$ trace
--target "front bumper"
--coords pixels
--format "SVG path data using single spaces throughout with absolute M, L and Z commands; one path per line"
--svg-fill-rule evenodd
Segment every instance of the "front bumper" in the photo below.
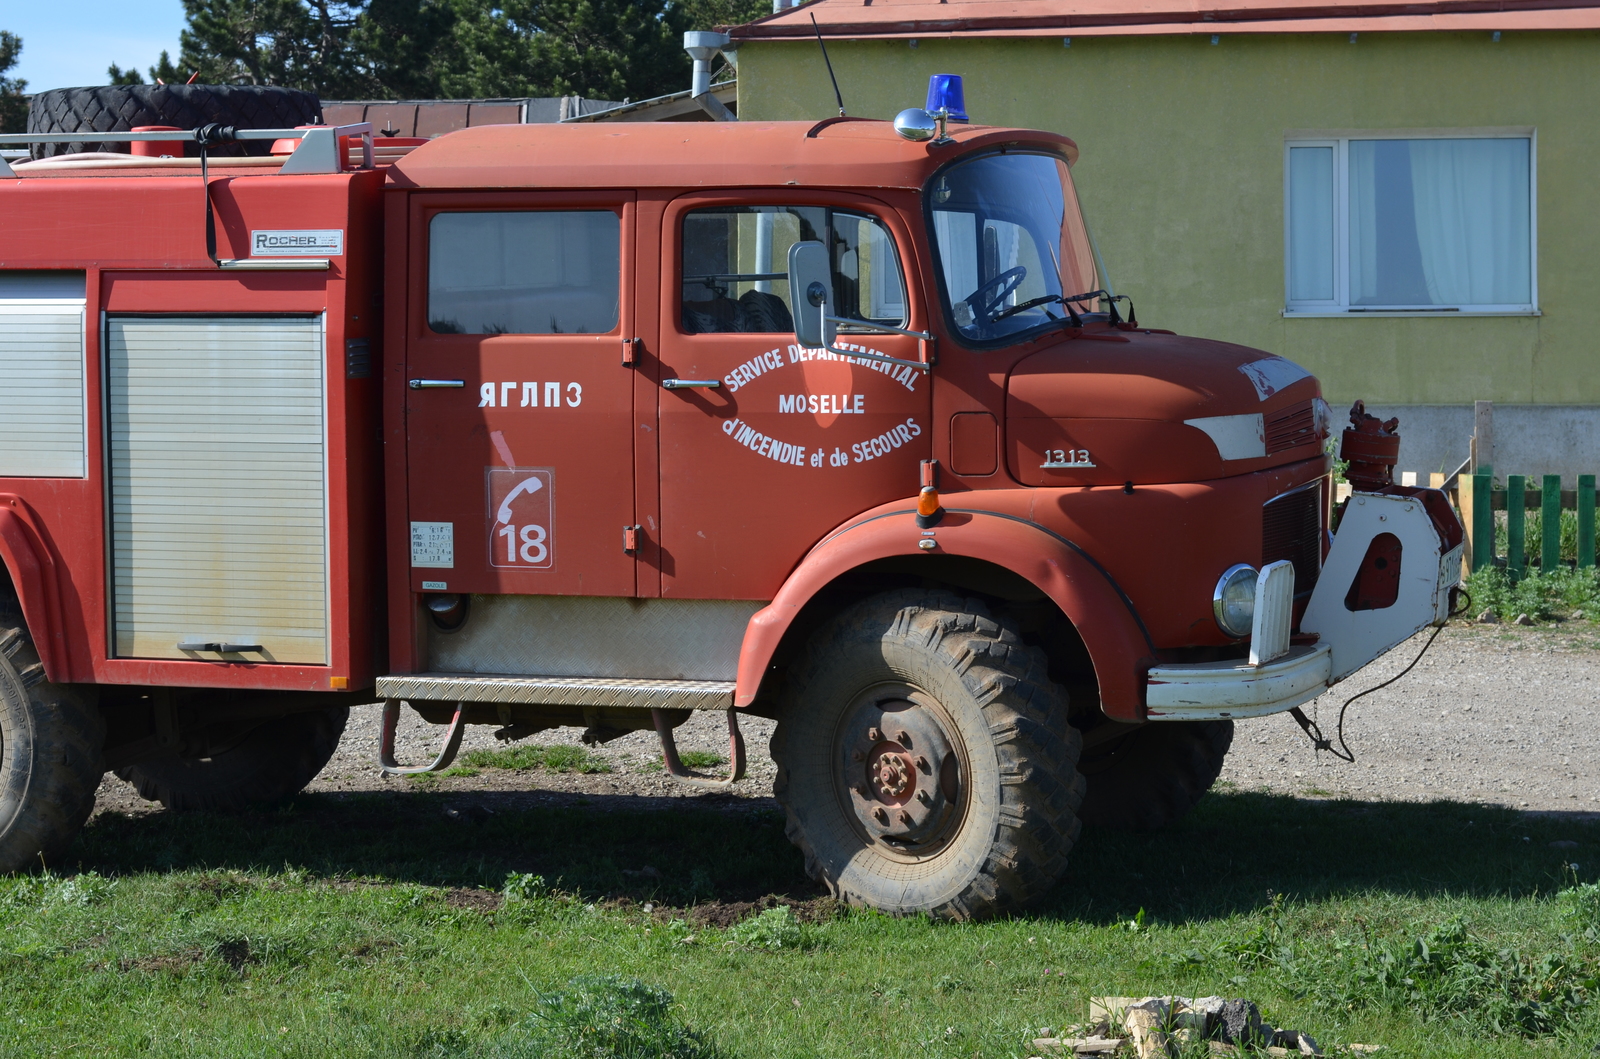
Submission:
M 1462 546 L 1459 524 L 1441 498 L 1424 498 L 1422 490 L 1353 494 L 1301 622 L 1301 632 L 1319 636 L 1315 644 L 1289 647 L 1293 569 L 1277 562 L 1264 569 L 1258 582 L 1250 660 L 1152 667 L 1146 679 L 1146 707 L 1148 720 L 1211 720 L 1262 716 L 1291 709 L 1311 699 L 1428 626 L 1441 624 L 1449 618 L 1451 591 L 1459 582 Z M 1362 594 L 1353 590 L 1366 564 L 1376 555 L 1399 556 L 1400 566 L 1393 600 L 1380 608 L 1351 603 Z
M 1154 667 L 1147 676 L 1147 716 L 1149 720 L 1203 720 L 1257 717 L 1283 711 L 1322 695 L 1331 682 L 1331 648 L 1323 643 L 1294 647 L 1280 659 L 1255 667 L 1246 660 Z

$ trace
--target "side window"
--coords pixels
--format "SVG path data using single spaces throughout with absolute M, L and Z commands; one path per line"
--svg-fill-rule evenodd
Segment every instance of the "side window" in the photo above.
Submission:
M 790 247 L 797 241 L 821 241 L 832 250 L 835 315 L 904 327 L 906 316 L 904 281 L 892 238 L 886 227 L 873 217 L 821 207 L 787 206 L 739 206 L 697 210 L 686 215 L 683 222 L 682 305 L 681 327 L 687 333 L 793 333 L 794 325 L 788 286 L 787 262 Z
M 431 331 L 443 334 L 605 334 L 617 328 L 619 317 L 620 265 L 620 217 L 607 211 L 442 212 L 434 216 L 429 224 L 428 321 Z

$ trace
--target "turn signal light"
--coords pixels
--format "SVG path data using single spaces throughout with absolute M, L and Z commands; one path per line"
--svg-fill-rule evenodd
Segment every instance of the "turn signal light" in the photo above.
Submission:
M 916 520 L 918 526 L 922 528 L 928 528 L 936 524 L 944 513 L 940 503 L 940 499 L 936 488 L 930 485 L 922 488 L 919 496 Z

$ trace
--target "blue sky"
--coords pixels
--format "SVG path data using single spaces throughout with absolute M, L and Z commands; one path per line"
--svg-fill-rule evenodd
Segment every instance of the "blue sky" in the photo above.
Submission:
M 179 33 L 185 24 L 181 0 L 0 0 L 0 29 L 9 30 L 24 39 L 19 64 L 8 75 L 27 79 L 29 92 L 62 87 L 106 84 L 106 68 L 114 62 L 125 69 L 132 66 L 144 75 L 165 48 L 176 62 Z

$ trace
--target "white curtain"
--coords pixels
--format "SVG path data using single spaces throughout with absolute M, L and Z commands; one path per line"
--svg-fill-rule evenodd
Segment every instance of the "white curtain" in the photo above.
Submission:
M 1355 305 L 1521 305 L 1531 303 L 1529 140 L 1520 138 L 1473 139 L 1353 140 L 1349 143 L 1349 236 L 1350 302 Z
M 1434 305 L 1491 304 L 1523 304 L 1531 302 L 1529 207 L 1529 140 L 1522 139 L 1411 140 L 1410 151 L 1417 233 L 1424 277 Z

